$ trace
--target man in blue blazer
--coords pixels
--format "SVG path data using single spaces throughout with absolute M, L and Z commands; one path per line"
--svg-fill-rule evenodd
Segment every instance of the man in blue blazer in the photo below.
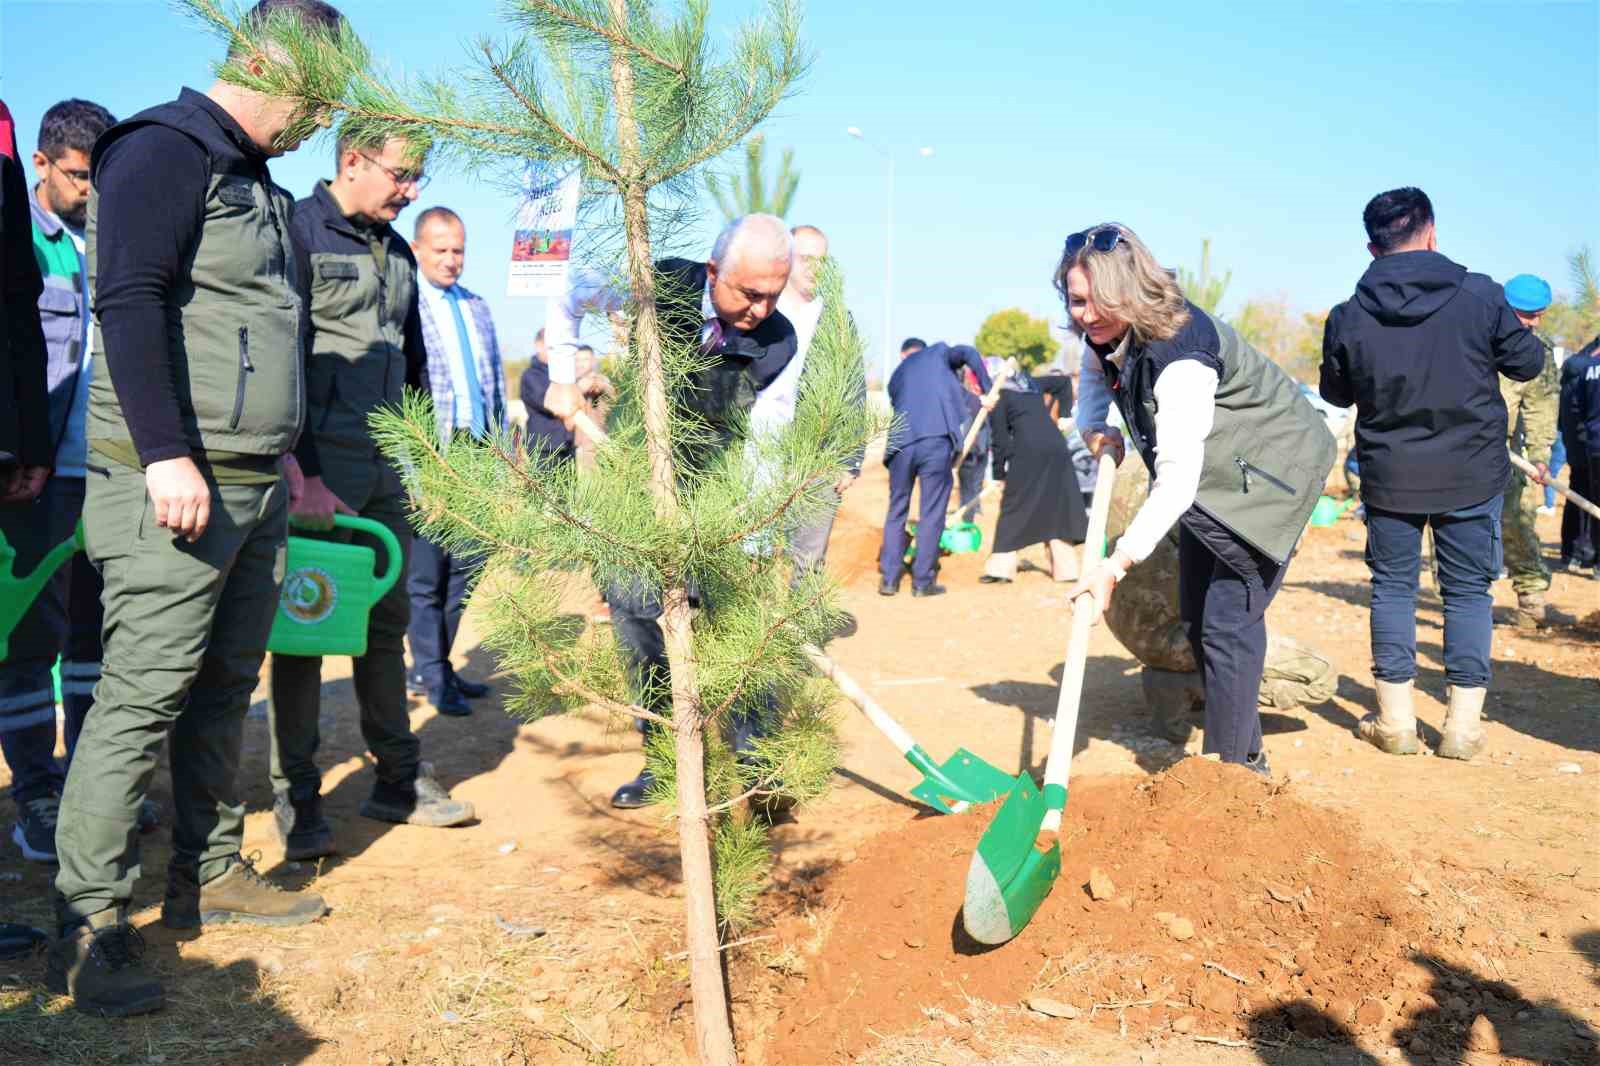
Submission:
M 935 580 L 940 541 L 953 482 L 952 469 L 967 414 L 960 374 L 962 367 L 971 368 L 986 395 L 992 383 L 977 349 L 967 345 L 949 346 L 941 342 L 906 355 L 890 379 L 888 389 L 896 420 L 890 433 L 884 461 L 890 472 L 890 496 L 880 557 L 880 595 L 893 596 L 899 591 L 913 482 L 920 482 L 920 511 L 912 576 L 912 596 L 934 596 L 946 592 Z

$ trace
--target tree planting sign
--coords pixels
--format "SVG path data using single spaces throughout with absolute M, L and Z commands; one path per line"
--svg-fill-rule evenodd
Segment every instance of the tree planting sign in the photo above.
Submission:
M 556 297 L 564 290 L 579 199 L 580 171 L 575 167 L 563 170 L 536 165 L 531 167 L 523 202 L 518 211 L 508 276 L 508 296 Z

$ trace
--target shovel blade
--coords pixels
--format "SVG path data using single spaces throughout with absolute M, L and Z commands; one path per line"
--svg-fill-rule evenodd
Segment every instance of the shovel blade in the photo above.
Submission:
M 1005 795 L 1015 787 L 1016 779 L 962 747 L 942 764 L 934 764 L 919 747 L 907 753 L 907 759 L 926 775 L 911 791 L 913 796 L 943 813 L 957 813 L 967 806 L 988 803 Z
M 1029 921 L 1051 889 L 1060 869 L 1060 842 L 1053 843 L 1049 851 L 1042 852 L 1034 846 L 1048 807 L 1042 792 L 1029 775 L 1024 774 L 1014 780 L 1010 794 L 982 836 L 968 872 L 963 910 L 963 924 L 972 939 L 985 944 L 1002 944 L 1015 936 Z

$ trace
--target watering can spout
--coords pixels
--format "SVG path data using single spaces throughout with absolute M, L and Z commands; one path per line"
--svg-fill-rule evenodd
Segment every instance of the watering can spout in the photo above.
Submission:
M 10 634 L 33 603 L 44 586 L 64 562 L 83 546 L 83 529 L 80 523 L 71 537 L 52 548 L 29 574 L 18 576 L 13 571 L 17 553 L 0 533 L 0 662 L 8 657 L 8 639 Z

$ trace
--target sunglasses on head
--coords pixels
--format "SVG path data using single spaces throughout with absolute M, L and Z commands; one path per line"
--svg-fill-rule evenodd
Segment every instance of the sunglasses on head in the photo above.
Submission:
M 1087 246 L 1100 253 L 1110 253 L 1123 239 L 1122 231 L 1118 227 L 1108 225 L 1093 228 L 1072 234 L 1066 239 L 1064 250 L 1067 257 L 1075 256 Z

